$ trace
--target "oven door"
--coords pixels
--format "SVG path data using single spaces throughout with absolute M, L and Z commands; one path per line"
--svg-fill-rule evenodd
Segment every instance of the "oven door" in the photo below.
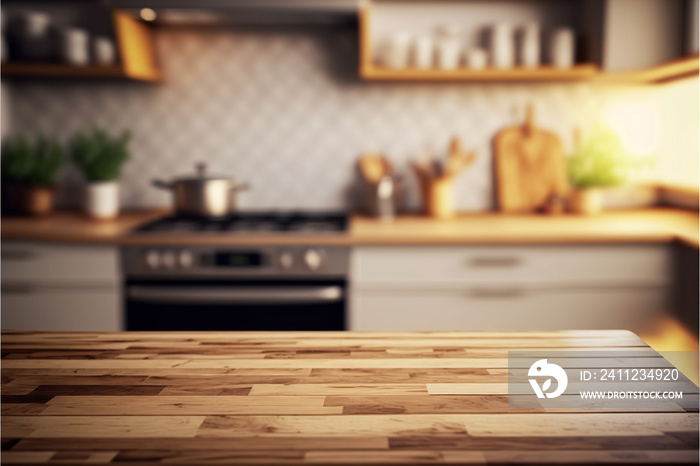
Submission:
M 166 331 L 171 330 L 300 330 L 345 330 L 346 283 L 342 281 L 315 281 L 311 282 L 279 281 L 184 281 L 126 281 L 125 292 L 126 326 L 128 330 Z

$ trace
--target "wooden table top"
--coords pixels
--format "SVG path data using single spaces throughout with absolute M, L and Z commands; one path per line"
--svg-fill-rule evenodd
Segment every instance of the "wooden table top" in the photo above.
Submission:
M 389 245 L 418 245 L 422 244 L 455 245 L 486 244 L 545 244 L 669 242 L 677 240 L 697 249 L 699 233 L 698 211 L 673 208 L 642 209 L 610 211 L 594 216 L 562 215 L 557 216 L 535 215 L 509 215 L 493 212 L 461 214 L 450 220 L 437 220 L 417 215 L 404 215 L 391 222 L 356 215 L 352 216 L 347 234 L 314 234 L 312 240 L 308 234 L 258 234 L 214 235 L 198 233 L 173 235 L 159 233 L 127 234 L 135 226 L 165 215 L 169 212 L 162 209 L 125 212 L 114 222 L 94 222 L 75 211 L 59 211 L 49 216 L 40 218 L 18 217 L 2 217 L 2 240 L 24 240 L 123 245 L 220 245 L 224 244 L 247 245 L 303 245 L 312 242 L 318 246 Z
M 176 332 L 66 333 L 4 332 L 2 339 L 2 464 L 34 463 L 157 464 L 171 462 L 190 464 L 315 464 L 549 463 L 698 463 L 698 405 L 662 412 L 651 408 L 633 412 L 559 408 L 555 411 L 507 407 L 508 351 L 542 349 L 571 351 L 617 349 L 646 351 L 660 359 L 641 339 L 628 331 L 548 331 L 544 332 L 223 332 L 201 333 Z

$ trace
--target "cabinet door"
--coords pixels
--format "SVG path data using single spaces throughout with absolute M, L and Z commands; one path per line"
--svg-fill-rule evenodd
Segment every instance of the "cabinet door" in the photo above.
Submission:
M 60 287 L 24 285 L 4 285 L 1 299 L 2 309 L 1 320 L 2 330 L 59 331 L 116 331 L 123 330 L 121 311 L 120 295 L 117 288 L 108 286 L 83 287 L 60 286 Z
M 537 330 L 580 329 L 624 329 L 639 331 L 652 324 L 659 315 L 669 308 L 666 287 L 559 288 L 531 290 L 515 288 L 490 288 L 467 290 L 360 290 L 351 295 L 350 330 L 408 330 L 412 331 L 451 330 Z
M 121 313 L 121 298 L 116 247 L 106 246 L 70 245 L 12 241 L 2 243 L 2 271 L 1 324 L 3 329 L 49 331 L 76 331 L 81 330 L 114 331 L 123 329 Z
M 3 241 L 1 254 L 3 279 L 30 281 L 77 283 L 115 283 L 119 274 L 117 248 L 112 246 L 98 246 L 10 241 Z

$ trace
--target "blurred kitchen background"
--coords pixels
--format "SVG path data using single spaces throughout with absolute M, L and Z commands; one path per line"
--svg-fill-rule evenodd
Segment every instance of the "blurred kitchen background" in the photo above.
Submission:
M 697 234 L 699 154 L 698 0 L 500 0 L 496 1 L 342 0 L 243 1 L 127 0 L 28 2 L 4 1 L 2 6 L 3 262 L 3 328 L 128 328 L 129 280 L 165 279 L 170 262 L 177 271 L 227 261 L 248 266 L 236 269 L 236 280 L 280 280 L 280 272 L 261 279 L 255 263 L 285 264 L 284 253 L 289 252 L 291 270 L 306 262 L 306 271 L 337 267 L 327 278 L 341 284 L 343 329 L 629 328 L 676 349 L 697 347 Z M 193 173 L 201 162 L 208 172 L 251 185 L 237 193 L 234 212 L 331 212 L 348 220 L 335 235 L 264 234 L 155 236 L 131 231 L 175 210 L 186 213 L 170 191 L 152 186 L 152 179 L 171 180 Z M 29 150 L 40 133 L 74 160 L 57 168 L 54 200 L 34 202 L 33 216 L 16 215 L 32 210 L 10 186 L 33 184 L 12 171 L 26 137 Z M 116 161 L 116 176 L 92 175 L 76 154 L 76 133 L 89 139 L 95 127 L 114 139 L 123 134 L 127 161 Z M 111 220 L 110 200 L 86 200 L 86 181 L 111 181 L 117 177 L 120 216 Z M 526 152 L 531 134 L 542 138 L 533 152 L 538 163 L 528 183 L 505 167 Z M 158 269 L 152 277 L 136 266 L 129 277 L 130 261 Z M 92 319 L 96 308 L 113 309 L 112 317 Z M 50 304 L 74 316 L 39 311 Z M 593 199 L 576 194 L 596 187 Z M 609 290 L 611 280 L 624 289 Z

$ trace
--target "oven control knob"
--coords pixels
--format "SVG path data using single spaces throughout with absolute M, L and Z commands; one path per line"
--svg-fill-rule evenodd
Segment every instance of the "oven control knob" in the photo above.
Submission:
M 176 264 L 176 256 L 174 252 L 172 251 L 166 251 L 162 254 L 161 259 L 161 263 L 163 267 L 167 269 L 171 269 L 175 268 Z
M 160 267 L 161 261 L 160 253 L 156 250 L 150 250 L 146 252 L 144 257 L 144 261 L 147 267 L 151 269 L 156 269 Z
M 292 252 L 288 250 L 280 251 L 279 258 L 279 264 L 283 269 L 288 270 L 292 268 L 294 264 L 294 256 Z
M 180 251 L 178 255 L 178 263 L 180 267 L 186 269 L 192 267 L 194 264 L 194 256 L 192 251 L 186 249 Z
M 304 263 L 308 269 L 312 270 L 316 270 L 320 269 L 323 264 L 324 260 L 323 252 L 321 250 L 313 249 L 307 249 L 304 253 L 303 257 Z

